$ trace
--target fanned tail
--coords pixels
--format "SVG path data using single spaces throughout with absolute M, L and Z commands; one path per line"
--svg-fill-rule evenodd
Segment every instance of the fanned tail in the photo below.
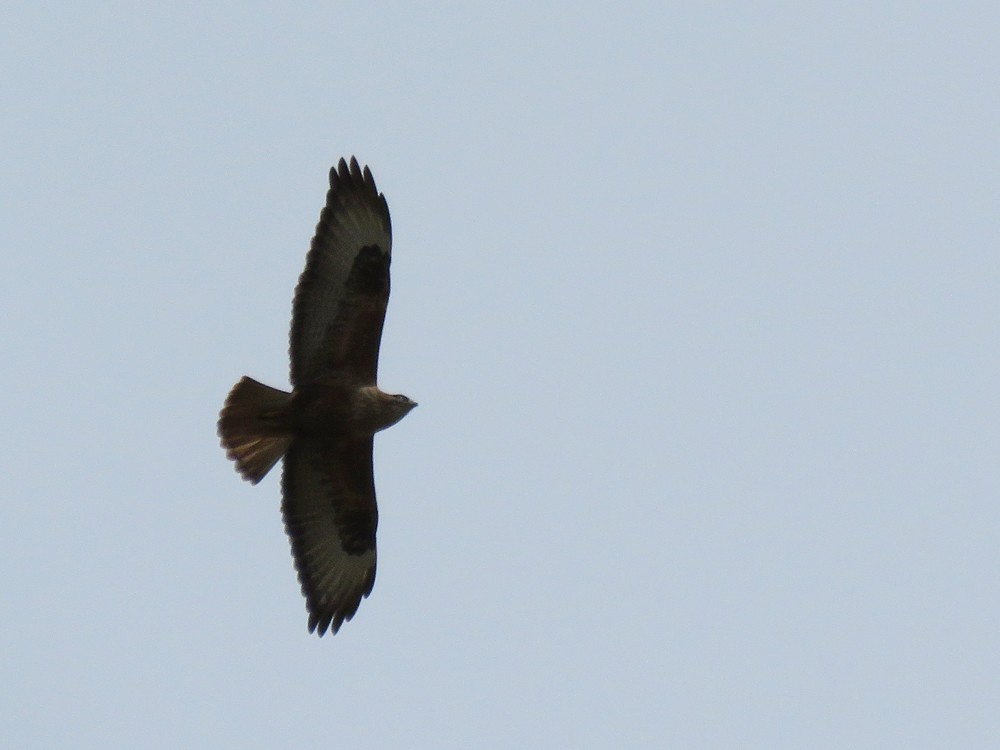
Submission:
M 294 436 L 287 427 L 286 415 L 292 394 L 262 384 L 248 377 L 243 377 L 232 389 L 228 395 L 218 420 L 218 432 L 228 457 L 236 462 L 236 468 L 243 478 L 255 484 L 259 482 L 286 452 Z

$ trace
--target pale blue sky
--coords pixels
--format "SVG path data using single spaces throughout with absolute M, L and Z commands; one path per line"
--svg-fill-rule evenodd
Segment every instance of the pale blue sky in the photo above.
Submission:
M 993 3 L 537 3 L 473 4 L 8 3 L 0 27 L 2 86 L 2 442 L 0 737 L 9 748 L 257 748 L 333 746 L 387 748 L 980 748 L 1000 746 L 1000 352 L 1000 7 Z M 228 388 L 243 373 L 285 387 L 290 300 L 336 159 L 353 154 L 371 167 L 390 204 L 395 234 L 393 291 L 382 348 L 380 384 L 418 400 L 421 408 L 375 441 L 381 517 L 378 579 L 373 594 L 335 638 L 312 638 L 280 521 L 277 473 L 255 488 L 241 482 L 216 442 L 215 417 Z

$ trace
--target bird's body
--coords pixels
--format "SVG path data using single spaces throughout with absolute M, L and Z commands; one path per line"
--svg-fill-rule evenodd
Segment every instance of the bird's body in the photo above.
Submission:
M 369 595 L 375 578 L 375 535 L 378 517 L 372 466 L 372 440 L 374 433 L 400 421 L 416 404 L 405 396 L 385 393 L 375 384 L 379 346 L 388 296 L 391 253 L 391 229 L 386 198 L 378 192 L 370 172 L 352 159 L 349 166 L 343 159 L 330 175 L 331 186 L 295 296 L 290 342 L 292 393 L 285 392 L 244 377 L 232 388 L 219 417 L 219 433 L 224 447 L 244 478 L 256 484 L 283 457 L 282 509 L 300 581 L 310 614 L 309 629 L 334 632 L 355 613 L 362 597 Z

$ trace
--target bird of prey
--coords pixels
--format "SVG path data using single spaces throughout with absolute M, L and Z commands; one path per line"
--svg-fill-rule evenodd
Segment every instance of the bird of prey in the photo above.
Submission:
M 322 636 L 328 629 L 334 633 L 355 614 L 362 598 L 370 594 L 375 580 L 377 511 L 372 462 L 373 434 L 396 423 L 417 405 L 406 396 L 384 393 L 376 384 L 377 360 L 390 287 L 391 225 L 386 199 L 377 189 L 370 170 L 352 157 L 349 165 L 342 159 L 330 173 L 330 187 L 294 298 L 290 336 L 290 394 L 244 376 L 228 394 L 217 425 L 221 443 L 243 478 L 255 484 L 283 457 L 282 514 L 309 615 L 308 630 Z

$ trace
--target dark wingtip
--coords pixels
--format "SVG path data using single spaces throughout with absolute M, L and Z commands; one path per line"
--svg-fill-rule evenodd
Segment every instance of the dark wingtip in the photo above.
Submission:
M 330 182 L 331 188 L 336 188 L 340 183 L 350 179 L 350 175 L 348 165 L 344 158 L 341 158 L 336 166 L 332 167 L 330 171 Z
M 370 168 L 366 165 L 362 168 L 355 156 L 351 156 L 349 164 L 345 158 L 341 158 L 336 166 L 332 167 L 330 171 L 330 188 L 337 189 L 341 184 L 351 183 L 366 187 L 374 194 L 379 194 Z
M 310 634 L 314 633 L 321 638 L 329 631 L 330 635 L 334 635 L 338 632 L 341 622 L 335 620 L 332 613 L 325 613 L 322 617 L 315 613 L 310 613 L 308 623 L 308 629 Z

